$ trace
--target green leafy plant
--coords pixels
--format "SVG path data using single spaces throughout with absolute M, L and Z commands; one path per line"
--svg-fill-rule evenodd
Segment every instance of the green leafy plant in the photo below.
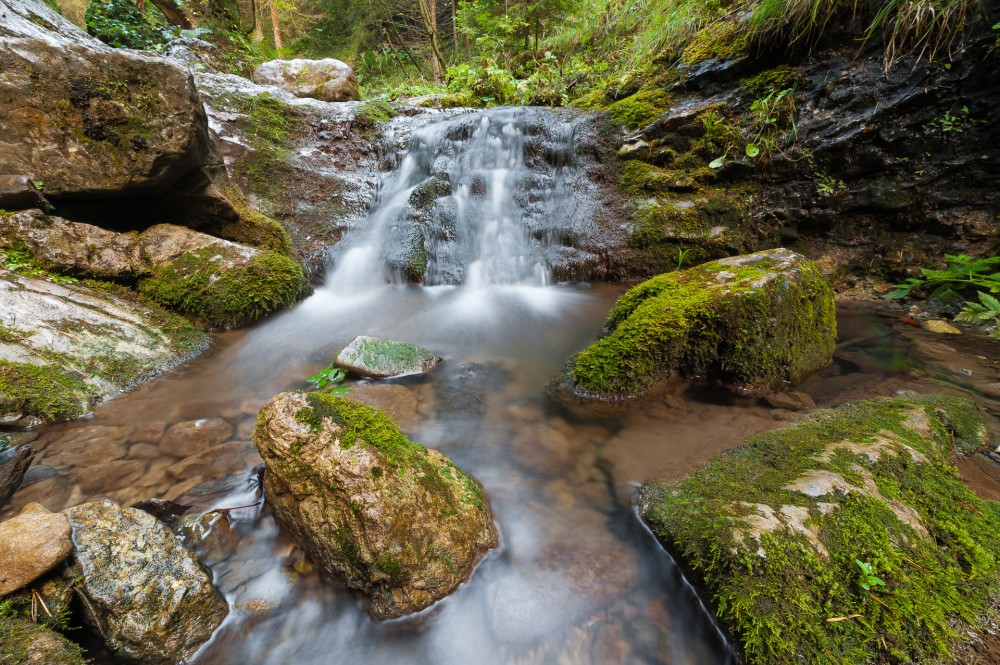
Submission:
M 864 590 L 869 591 L 876 586 L 885 586 L 885 582 L 873 573 L 873 565 L 855 558 L 855 562 L 861 570 L 861 574 L 860 585 Z
M 818 179 L 816 190 L 821 196 L 829 196 L 847 189 L 846 184 L 842 181 L 829 174 L 824 169 L 816 174 Z
M 314 385 L 318 391 L 339 394 L 348 392 L 348 388 L 340 385 L 346 377 L 346 373 L 342 369 L 338 368 L 332 364 L 327 367 L 316 374 L 305 379 Z
M 684 248 L 678 248 L 677 259 L 677 268 L 679 271 L 682 267 L 689 250 Z
M 975 324 L 979 324 L 994 321 L 1000 321 L 1000 300 L 988 293 L 983 292 L 979 292 L 978 295 L 979 302 L 967 301 L 962 310 L 955 318 L 958 321 L 963 321 Z M 1000 338 L 1000 327 L 994 327 L 990 332 L 991 337 Z
M 938 298 L 947 302 L 953 301 L 963 293 L 974 289 L 991 293 L 1000 293 L 1000 275 L 995 267 L 1000 265 L 1000 256 L 976 258 L 963 254 L 957 255 L 946 254 L 947 268 L 943 270 L 921 269 L 922 277 L 911 277 L 883 297 L 893 299 L 909 296 L 914 289 L 924 292 L 931 298 Z
M 949 111 L 927 123 L 923 128 L 933 131 L 937 131 L 943 134 L 955 134 L 964 132 L 974 122 L 970 117 L 970 112 L 968 106 L 963 106 L 961 110 L 958 114 L 953 114 Z

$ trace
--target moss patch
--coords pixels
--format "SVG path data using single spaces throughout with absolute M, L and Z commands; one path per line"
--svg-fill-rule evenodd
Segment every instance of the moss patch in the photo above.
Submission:
M 219 230 L 219 237 L 242 244 L 262 249 L 275 251 L 287 255 L 291 255 L 293 251 L 291 239 L 285 229 L 276 221 L 251 207 L 242 194 L 235 187 L 231 187 L 226 193 L 226 198 L 236 211 L 239 217 L 238 221 L 223 225 Z
M 139 282 L 140 292 L 167 307 L 195 316 L 213 326 L 227 328 L 245 325 L 294 303 L 304 294 L 306 287 L 304 272 L 300 264 L 288 257 L 273 251 L 262 251 L 245 260 L 234 255 L 237 250 L 212 246 L 183 254 L 176 260 L 155 269 L 152 276 Z
M 393 118 L 396 114 L 395 110 L 385 101 L 376 100 L 363 103 L 355 109 L 355 113 L 354 126 L 363 129 L 371 129 L 375 127 L 376 123 L 386 122 Z
M 785 381 L 797 382 L 830 362 L 836 333 L 833 293 L 816 266 L 801 258 L 781 269 L 768 251 L 742 258 L 739 263 L 711 262 L 692 269 L 661 275 L 632 288 L 617 301 L 606 323 L 609 334 L 568 361 L 565 381 L 577 397 L 602 400 L 632 399 L 643 396 L 658 383 L 672 376 L 709 378 L 751 392 L 780 386 Z
M 684 49 L 681 55 L 681 63 L 688 65 L 693 65 L 711 59 L 724 59 L 737 58 L 745 56 L 750 46 L 751 32 L 737 21 L 722 19 L 711 23 L 695 33 Z
M 0 415 L 20 415 L 36 416 L 48 421 L 76 418 L 89 411 L 93 392 L 81 375 L 69 372 L 53 365 L 36 365 L 0 360 Z
M 5 616 L 3 611 L 4 605 L 0 603 L 0 662 L 13 664 L 30 663 L 46 663 L 46 665 L 84 665 L 85 661 L 80 647 L 67 640 L 57 633 L 40 624 L 34 624 L 30 620 Z
M 661 90 L 644 90 L 612 104 L 609 108 L 610 115 L 618 123 L 634 128 L 645 126 L 665 112 L 671 103 L 671 98 L 667 93 Z
M 974 450 L 984 444 L 985 429 L 974 403 L 962 397 L 930 397 L 861 401 L 819 414 L 814 421 L 759 435 L 676 484 L 649 488 L 642 493 L 643 515 L 659 538 L 676 552 L 710 592 L 717 613 L 742 643 L 749 663 L 872 663 L 939 662 L 989 615 L 990 599 L 997 594 L 1000 561 L 1000 504 L 979 499 L 963 485 L 950 462 L 954 450 Z M 851 489 L 812 496 L 792 488 L 809 471 L 839 475 Z M 769 511 L 777 516 L 801 515 L 804 528 L 792 528 L 784 517 L 764 528 L 759 519 Z M 862 585 L 867 579 L 857 561 L 868 564 L 885 585 Z M 919 520 L 920 531 L 899 516 L 909 511 Z

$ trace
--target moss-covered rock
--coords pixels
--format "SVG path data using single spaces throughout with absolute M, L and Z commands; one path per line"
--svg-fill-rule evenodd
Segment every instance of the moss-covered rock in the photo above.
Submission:
M 40 624 L 31 623 L 30 619 L 6 617 L 0 603 L 0 662 L 15 665 L 86 665 L 80 647 L 67 640 L 58 633 Z
M 719 616 L 741 643 L 749 664 L 945 662 L 952 647 L 990 618 L 990 601 L 1000 590 L 1000 504 L 979 499 L 964 486 L 951 463 L 954 455 L 971 452 L 987 442 L 988 433 L 974 403 L 964 398 L 928 396 L 856 402 L 817 414 L 813 421 L 759 435 L 732 451 L 722 455 L 682 482 L 645 487 L 639 494 L 640 510 L 655 533 L 699 579 Z
M 564 374 L 550 386 L 556 395 L 586 400 L 624 401 L 638 399 L 678 378 L 700 378 L 716 381 L 745 395 L 778 388 L 785 382 L 796 383 L 831 361 L 836 335 L 833 292 L 815 265 L 785 248 L 710 262 L 691 269 L 660 275 L 629 290 L 614 306 L 606 323 L 607 335 L 569 360 Z
M 338 355 L 335 364 L 341 368 L 369 378 L 385 378 L 427 373 L 442 360 L 426 349 L 412 344 L 368 336 L 358 336 L 347 345 Z
M 670 96 L 662 90 L 643 90 L 616 102 L 609 107 L 609 112 L 613 120 L 621 124 L 634 128 L 647 125 L 667 110 L 671 102 Z
M 261 409 L 253 439 L 267 466 L 263 490 L 277 518 L 322 569 L 343 579 L 348 586 L 366 593 L 370 615 L 380 620 L 419 611 L 454 591 L 471 573 L 477 562 L 498 542 L 489 505 L 479 483 L 442 454 L 410 441 L 384 413 L 353 400 L 324 394 L 280 393 Z
M 144 252 L 153 266 L 152 275 L 139 283 L 139 291 L 162 305 L 198 318 L 215 327 L 230 328 L 248 324 L 296 302 L 307 291 L 303 268 L 297 261 L 279 252 L 257 250 L 168 225 L 159 225 L 144 232 L 140 238 Z
M 76 418 L 90 411 L 95 390 L 86 384 L 83 375 L 54 366 L 10 361 L 0 359 L 0 423 L 11 423 L 25 425 L 45 421 L 52 421 Z

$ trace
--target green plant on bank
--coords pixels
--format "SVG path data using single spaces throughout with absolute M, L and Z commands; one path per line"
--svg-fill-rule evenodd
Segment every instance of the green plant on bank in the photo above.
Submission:
M 865 590 L 870 591 L 873 587 L 880 586 L 885 586 L 885 582 L 874 574 L 872 564 L 856 559 L 855 562 L 861 570 L 860 586 Z
M 346 373 L 342 369 L 338 368 L 332 364 L 327 367 L 316 374 L 307 378 L 306 381 L 313 384 L 318 391 L 334 394 L 340 394 L 348 392 L 348 388 L 340 385 L 346 377 Z
M 113 47 L 161 51 L 166 42 L 179 35 L 179 28 L 169 26 L 164 15 L 154 7 L 142 10 L 131 0 L 90 1 L 84 18 L 88 33 Z
M 677 253 L 677 270 L 681 270 L 683 266 L 684 262 L 689 250 L 679 246 Z
M 42 277 L 54 283 L 72 284 L 78 282 L 78 279 L 70 276 L 62 275 L 44 270 L 34 258 L 23 243 L 17 242 L 5 248 L 0 247 L 0 265 L 9 270 L 18 274 L 35 277 Z
M 830 196 L 836 193 L 847 189 L 846 184 L 841 180 L 831 175 L 825 169 L 815 173 L 818 180 L 816 188 L 817 193 L 822 196 Z
M 974 258 L 965 254 L 953 255 L 945 254 L 947 265 L 946 270 L 937 270 L 921 268 L 922 277 L 911 277 L 883 297 L 894 299 L 909 296 L 915 289 L 930 298 L 937 298 L 946 302 L 952 302 L 963 294 L 974 290 L 1000 294 L 1000 273 L 996 267 L 1000 265 L 1000 256 L 980 258 Z
M 976 122 L 983 122 L 971 119 L 969 107 L 964 105 L 958 114 L 953 114 L 949 111 L 927 123 L 924 128 L 933 132 L 938 132 L 942 134 L 955 134 L 962 133 Z
M 1000 321 L 1000 300 L 985 292 L 978 292 L 979 302 L 967 301 L 962 310 L 956 316 L 954 320 L 977 324 Z M 990 336 L 1000 339 L 1000 325 L 990 329 Z
M 770 160 L 775 154 L 782 154 L 794 141 L 797 135 L 797 126 L 795 121 L 796 107 L 794 96 L 795 89 L 790 87 L 777 90 L 771 90 L 753 101 L 741 112 L 730 118 L 723 117 L 718 109 L 708 109 L 701 117 L 704 129 L 703 142 L 709 152 L 722 153 L 710 162 L 709 167 L 713 169 L 721 169 L 733 154 L 744 155 L 748 159 Z

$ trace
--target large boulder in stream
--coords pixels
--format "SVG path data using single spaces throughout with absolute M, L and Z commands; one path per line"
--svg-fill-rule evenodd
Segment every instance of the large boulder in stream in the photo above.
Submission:
M 228 615 L 228 607 L 195 556 L 185 548 L 169 529 L 149 514 L 135 508 L 124 508 L 109 499 L 75 506 L 64 511 L 73 529 L 75 556 L 82 569 L 82 580 L 78 588 L 89 621 L 94 622 L 111 650 L 120 657 L 150 665 L 172 664 L 190 658 Z
M 369 613 L 376 619 L 393 618 L 423 609 L 454 591 L 471 573 L 476 564 L 498 541 L 489 504 L 479 483 L 442 454 L 408 440 L 384 413 L 355 401 L 336 396 L 287 392 L 278 395 L 261 409 L 253 438 L 267 468 L 264 478 L 264 493 L 278 519 L 321 568 L 367 595 Z
M 570 359 L 563 374 L 548 386 L 557 399 L 616 402 L 636 401 L 679 380 L 699 378 L 715 381 L 740 394 L 753 394 L 780 389 L 786 382 L 796 383 L 830 363 L 837 335 L 833 291 L 817 267 L 802 256 L 783 248 L 718 260 L 686 270 L 659 275 L 631 289 L 617 301 L 606 322 L 607 335 Z
M 367 336 L 357 336 L 337 356 L 335 366 L 367 378 L 392 378 L 427 373 L 442 360 L 426 349 L 412 344 Z
M 307 97 L 329 102 L 355 101 L 360 99 L 360 92 L 356 75 L 351 67 L 344 62 L 331 58 L 319 60 L 298 59 L 288 60 L 274 60 L 263 63 L 257 67 L 253 74 L 253 81 L 258 84 L 275 86 L 299 97 Z
M 655 533 L 706 590 L 720 618 L 740 642 L 749 665 L 814 662 L 951 662 L 949 648 L 987 630 L 1000 586 L 1000 504 L 979 498 L 963 484 L 953 464 L 958 456 L 973 453 L 990 440 L 975 402 L 959 397 L 925 396 L 855 402 L 816 414 L 814 420 L 755 436 L 734 450 L 724 453 L 684 480 L 672 484 L 647 486 L 637 495 L 641 514 Z

